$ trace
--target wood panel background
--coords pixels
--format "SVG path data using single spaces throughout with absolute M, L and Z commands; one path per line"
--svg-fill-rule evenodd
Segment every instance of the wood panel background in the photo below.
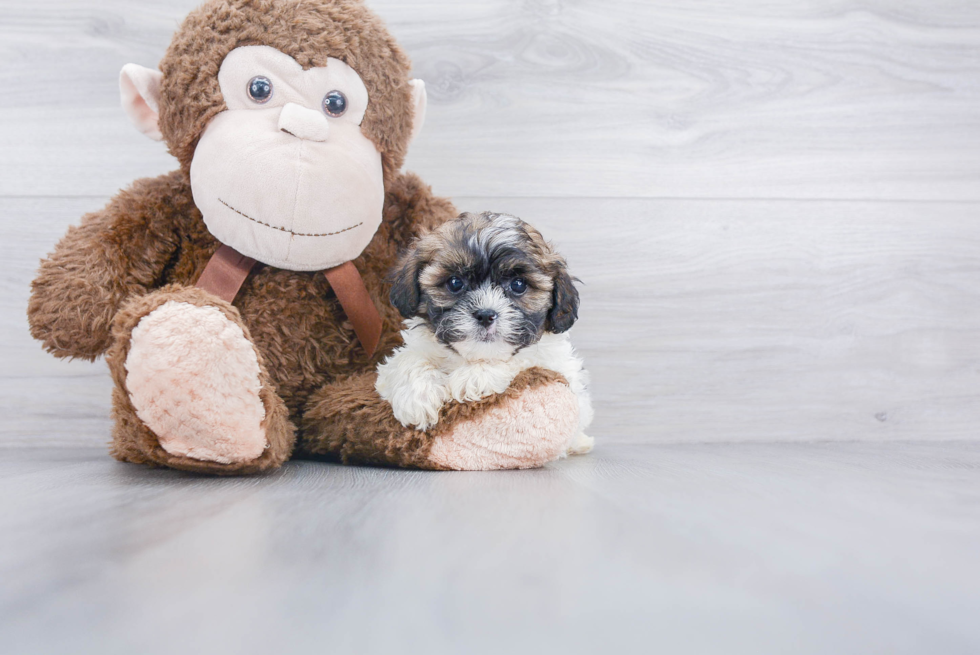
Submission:
M 511 211 L 538 225 L 566 254 L 584 283 L 582 321 L 573 334 L 595 377 L 596 436 L 607 442 L 975 439 L 980 417 L 980 3 L 960 1 L 857 0 L 708 2 L 601 0 L 376 1 L 370 1 L 402 43 L 430 92 L 429 118 L 407 164 L 462 208 Z M 163 147 L 134 132 L 118 107 L 116 74 L 127 61 L 155 66 L 180 18 L 197 0 L 2 0 L 0 14 L 0 254 L 5 262 L 0 289 L 0 444 L 103 444 L 108 438 L 109 383 L 103 364 L 55 361 L 29 339 L 24 315 L 28 287 L 37 263 L 69 225 L 137 177 L 160 174 L 175 165 Z

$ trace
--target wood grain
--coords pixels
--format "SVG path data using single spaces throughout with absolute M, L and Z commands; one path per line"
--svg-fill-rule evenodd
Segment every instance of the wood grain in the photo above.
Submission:
M 602 442 L 673 442 L 976 439 L 980 416 L 980 231 L 976 218 L 980 205 L 968 203 L 457 198 L 460 210 L 513 212 L 538 226 L 569 259 L 572 272 L 583 280 L 581 318 L 572 334 L 592 373 L 597 415 L 592 433 Z M 109 381 L 103 363 L 57 362 L 28 337 L 25 315 L 28 287 L 38 260 L 77 216 L 102 204 L 98 199 L 0 199 L 0 213 L 18 218 L 0 225 L 0 254 L 8 263 L 0 297 L 0 357 L 6 365 L 0 373 L 0 442 L 103 444 L 108 438 Z
M 980 4 L 955 0 L 932 2 L 839 0 L 834 2 L 754 0 L 740 4 L 588 0 L 517 0 L 413 2 L 371 1 L 413 58 L 417 74 L 427 81 L 431 100 L 427 127 L 413 148 L 408 164 L 445 195 L 525 196 L 899 199 L 980 200 Z M 0 195 L 108 195 L 137 177 L 166 171 L 174 165 L 162 146 L 148 141 L 129 127 L 118 105 L 116 81 L 120 67 L 130 61 L 152 66 L 159 60 L 177 23 L 197 0 L 147 2 L 54 0 L 31 2 L 6 0 L 0 34 L 0 146 Z
M 509 211 L 537 225 L 568 256 L 573 272 L 583 280 L 581 321 L 572 334 L 593 374 L 597 409 L 596 436 L 634 442 L 812 440 L 977 439 L 980 422 L 980 231 L 977 204 L 789 201 L 457 199 L 461 209 Z
M 0 449 L 0 628 L 6 653 L 330 652 L 335 653 L 674 653 L 739 655 L 743 653 L 974 653 L 980 650 L 980 572 L 975 548 L 980 536 L 980 445 L 975 443 L 903 444 L 797 444 L 599 445 L 595 453 L 530 472 L 424 473 L 294 462 L 275 475 L 246 479 L 217 479 L 116 463 L 89 449 Z

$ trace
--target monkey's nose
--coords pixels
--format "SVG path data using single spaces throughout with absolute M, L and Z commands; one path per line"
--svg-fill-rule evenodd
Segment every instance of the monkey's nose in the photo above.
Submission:
M 301 139 L 321 142 L 326 141 L 329 135 L 329 122 L 323 113 L 310 109 L 294 103 L 288 103 L 281 109 L 278 126 L 281 131 Z
M 483 327 L 488 327 L 497 319 L 497 314 L 493 310 L 485 309 L 481 309 L 474 313 L 474 316 Z

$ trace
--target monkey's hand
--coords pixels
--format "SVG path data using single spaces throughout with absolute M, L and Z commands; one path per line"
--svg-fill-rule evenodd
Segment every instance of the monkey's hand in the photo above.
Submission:
M 177 246 L 174 215 L 193 210 L 189 188 L 178 171 L 158 178 L 139 180 L 130 188 L 117 195 L 103 210 L 85 216 L 79 226 L 70 228 L 49 257 L 42 262 L 37 276 L 33 282 L 28 314 L 32 336 L 43 342 L 45 349 L 60 357 L 74 357 L 92 360 L 105 352 L 110 343 L 110 331 L 113 318 L 126 299 L 154 287 Z
M 439 420 L 440 411 L 450 397 L 446 385 L 446 374 L 432 366 L 428 360 L 409 349 L 401 348 L 393 353 L 386 362 L 378 367 L 378 375 L 375 387 L 379 395 L 390 404 L 395 418 L 404 426 L 424 430 L 433 425 Z

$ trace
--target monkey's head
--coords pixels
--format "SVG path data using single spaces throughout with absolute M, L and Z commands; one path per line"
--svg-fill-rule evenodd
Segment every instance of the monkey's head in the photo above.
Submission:
M 368 244 L 381 223 L 385 189 L 402 165 L 408 145 L 423 123 L 426 99 L 423 82 L 409 79 L 409 61 L 379 19 L 358 0 L 209 0 L 184 19 L 157 71 L 130 64 L 122 69 L 120 84 L 124 109 L 143 134 L 164 140 L 190 179 L 193 196 L 210 232 L 220 241 L 264 263 L 289 270 L 321 270 L 356 258 Z

